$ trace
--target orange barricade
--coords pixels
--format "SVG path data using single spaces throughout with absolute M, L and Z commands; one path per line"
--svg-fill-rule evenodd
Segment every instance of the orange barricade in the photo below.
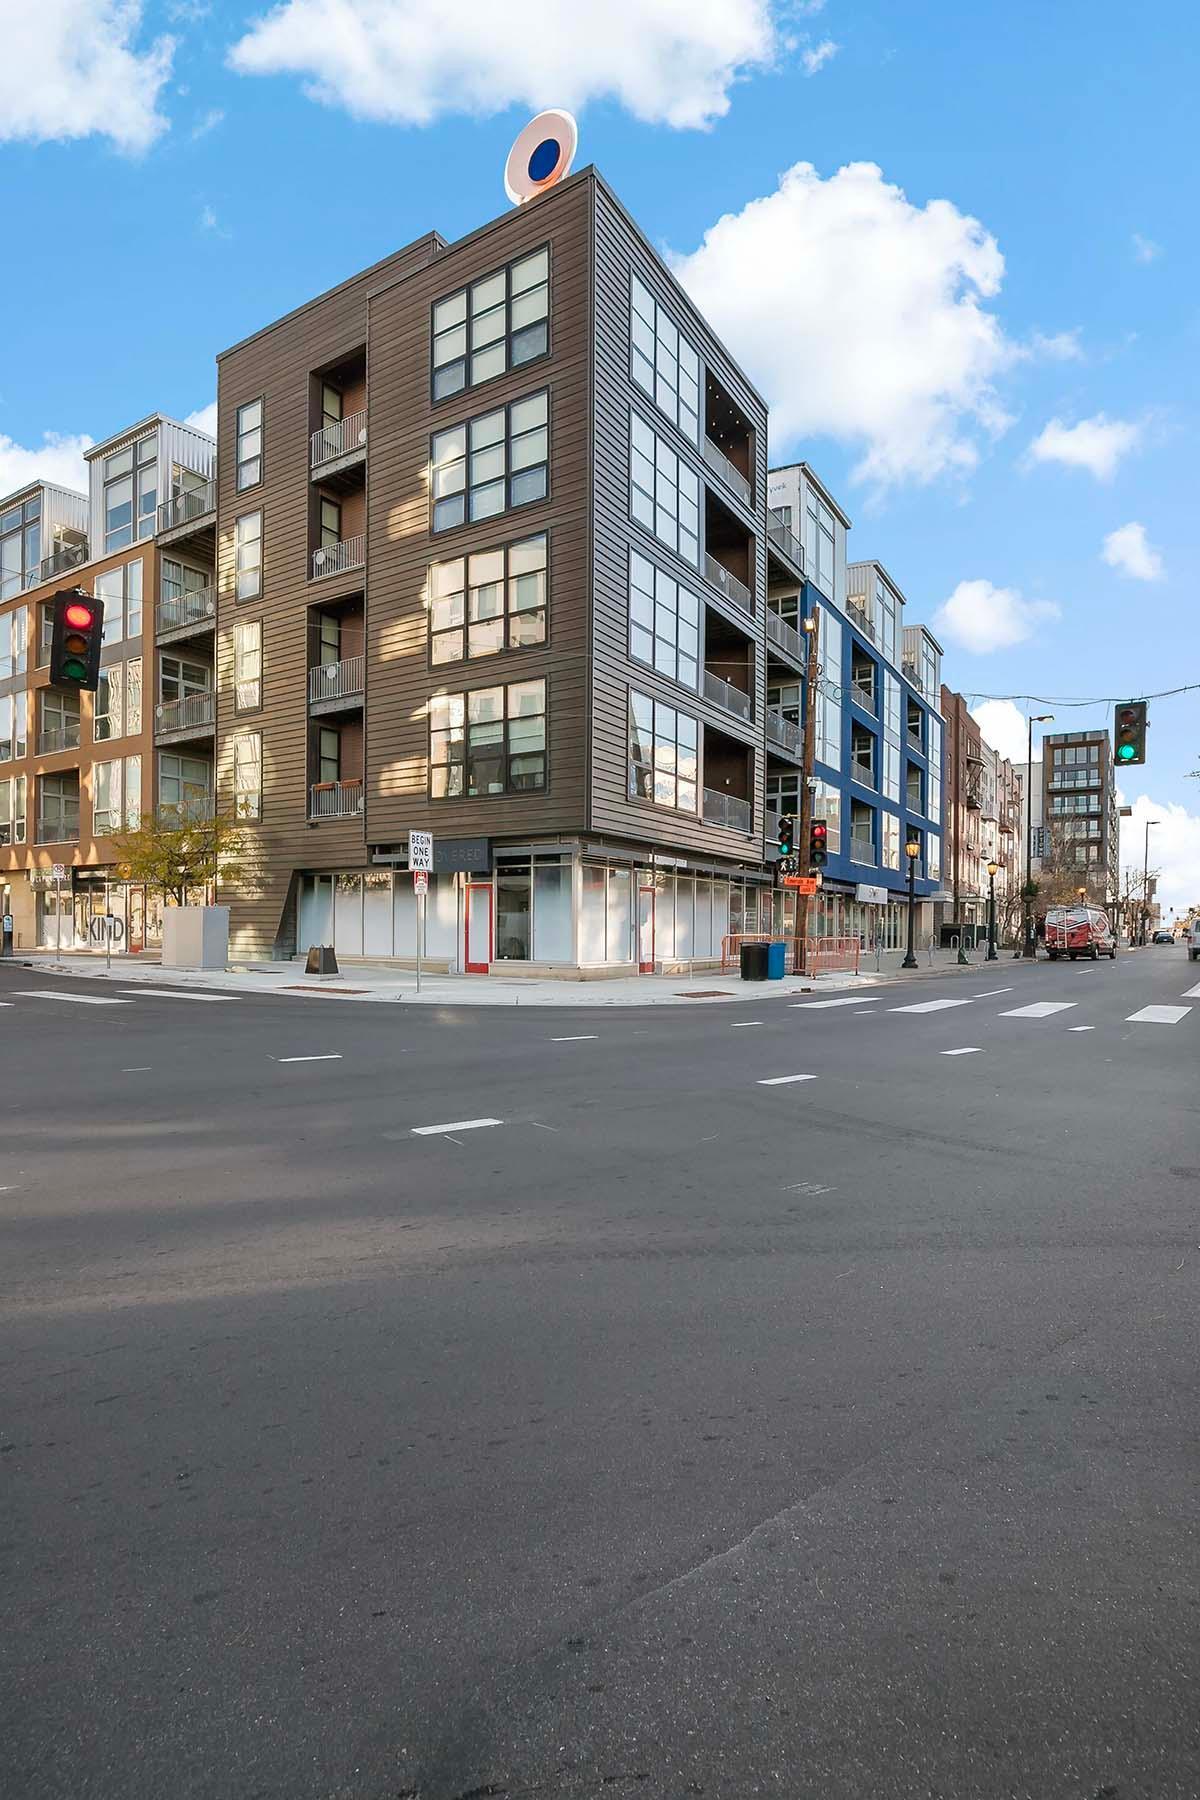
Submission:
M 770 933 L 748 933 L 746 934 L 730 934 L 722 937 L 721 972 L 728 973 L 731 969 L 736 970 L 740 968 L 740 945 L 749 942 L 769 942 L 776 941 Z
M 842 971 L 858 973 L 861 945 L 858 936 L 831 937 L 833 936 L 806 939 L 805 973 L 816 975 L 823 971 Z M 800 940 L 796 939 L 793 946 L 793 973 L 801 973 Z

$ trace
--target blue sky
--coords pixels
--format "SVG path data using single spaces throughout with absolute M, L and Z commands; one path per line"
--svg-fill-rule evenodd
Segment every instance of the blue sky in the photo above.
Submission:
M 931 0 L 915 6 L 851 0 L 772 6 L 769 0 L 576 0 L 541 17 L 535 46 L 518 43 L 505 9 L 472 0 L 290 0 L 277 10 L 199 0 L 45 0 L 23 13 L 16 50 L 0 73 L 0 177 L 25 226 L 0 299 L 8 354 L 0 371 L 0 487 L 70 467 L 77 437 L 99 438 L 155 408 L 187 415 L 212 399 L 216 350 L 432 226 L 452 239 L 503 209 L 503 157 L 531 107 L 571 104 L 580 120 L 580 162 L 595 161 L 692 290 L 772 402 L 773 455 L 811 460 L 854 518 L 853 555 L 877 555 L 947 645 L 946 678 L 969 694 L 1079 696 L 1150 692 L 1200 678 L 1190 574 L 1197 561 L 1200 286 L 1194 217 L 1198 158 L 1190 96 L 1200 74 L 1200 26 L 1194 4 L 1168 0 L 1136 16 L 1109 0 L 1033 5 Z M 1138 815 L 1163 819 L 1155 837 L 1170 902 L 1200 901 L 1199 693 L 1151 704 L 1150 765 L 1128 784 Z M 1103 707 L 1057 711 L 1057 728 L 1107 721 Z M 1017 722 L 1006 709 L 988 715 L 1000 747 Z

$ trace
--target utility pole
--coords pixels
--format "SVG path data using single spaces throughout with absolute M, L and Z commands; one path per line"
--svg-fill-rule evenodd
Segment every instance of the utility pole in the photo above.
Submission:
M 1161 822 L 1157 820 L 1147 820 L 1145 825 L 1144 854 L 1141 911 L 1141 947 L 1145 947 L 1148 940 L 1149 906 L 1148 869 L 1149 830 Z
M 819 642 L 819 607 L 814 604 L 810 615 L 803 620 L 803 627 L 808 640 L 805 686 L 804 729 L 797 847 L 801 857 L 800 867 L 807 872 L 813 813 L 811 787 L 815 757 L 817 683 L 819 674 L 818 646 Z M 807 974 L 807 937 L 809 896 L 802 892 L 798 894 L 797 921 L 800 973 Z
M 1028 721 L 1026 778 L 1027 800 L 1025 844 L 1025 872 L 1023 888 L 1023 946 L 1015 955 L 1036 958 L 1036 935 L 1031 896 L 1029 892 L 1032 880 L 1032 733 L 1033 724 L 1053 722 L 1055 715 L 1030 715 Z M 1046 789 L 1046 772 L 1043 765 L 1043 793 Z

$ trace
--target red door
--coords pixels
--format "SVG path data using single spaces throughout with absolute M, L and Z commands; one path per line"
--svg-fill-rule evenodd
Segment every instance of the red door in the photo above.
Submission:
M 468 973 L 488 973 L 492 954 L 493 908 L 493 891 L 490 883 L 468 883 L 466 890 L 465 965 Z
M 655 889 L 650 886 L 638 889 L 638 941 L 639 973 L 650 974 L 654 973 L 655 953 Z

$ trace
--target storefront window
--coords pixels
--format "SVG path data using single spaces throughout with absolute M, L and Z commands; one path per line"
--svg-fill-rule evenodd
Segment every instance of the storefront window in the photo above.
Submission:
M 532 889 L 530 868 L 526 865 L 518 868 L 499 868 L 496 879 L 496 957 L 503 960 L 531 960 Z
M 534 868 L 534 888 L 533 935 L 534 957 L 538 962 L 573 962 L 571 903 L 571 865 L 567 861 L 535 859 Z

